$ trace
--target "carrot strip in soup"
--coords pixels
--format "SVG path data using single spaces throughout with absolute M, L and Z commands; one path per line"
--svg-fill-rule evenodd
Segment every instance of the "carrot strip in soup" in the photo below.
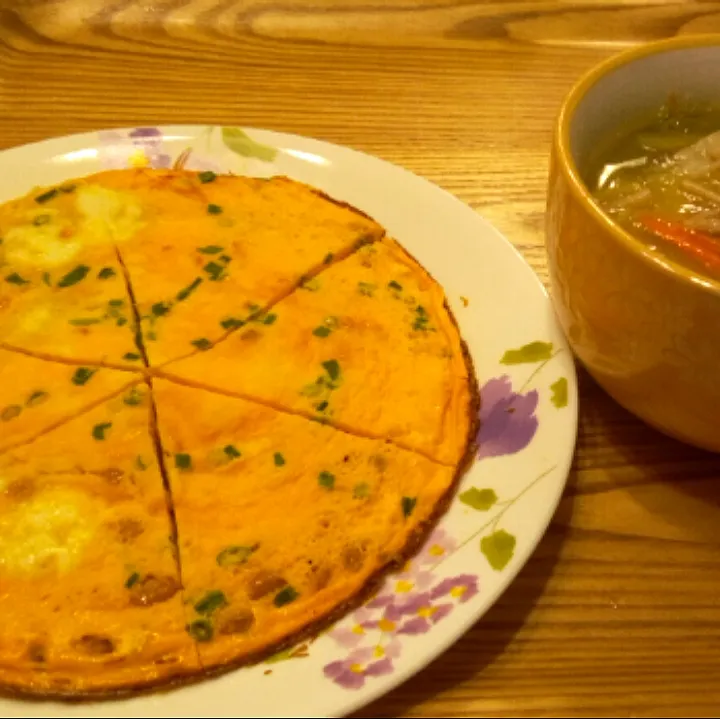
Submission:
M 654 216 L 645 215 L 636 218 L 644 229 L 673 244 L 688 254 L 693 256 L 711 270 L 720 273 L 720 243 L 710 235 L 686 228 L 682 224 Z

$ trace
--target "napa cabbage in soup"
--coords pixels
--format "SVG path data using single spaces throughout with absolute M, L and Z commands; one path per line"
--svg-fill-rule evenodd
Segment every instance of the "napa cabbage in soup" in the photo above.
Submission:
M 587 180 L 595 199 L 612 219 L 646 244 L 649 252 L 671 259 L 697 273 L 720 281 L 720 106 L 692 106 L 671 100 L 648 124 L 623 135 L 592 164 Z

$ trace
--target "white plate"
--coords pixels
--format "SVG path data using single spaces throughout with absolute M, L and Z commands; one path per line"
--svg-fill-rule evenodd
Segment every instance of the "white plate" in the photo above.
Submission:
M 253 129 L 172 126 L 101 132 L 54 139 L 0 153 L 0 202 L 43 184 L 50 184 L 110 167 L 141 165 L 166 166 L 191 147 L 186 167 L 260 175 L 285 174 L 313 185 L 369 213 L 388 229 L 443 285 L 471 353 L 482 393 L 480 450 L 453 503 L 424 548 L 401 573 L 391 576 L 375 599 L 338 622 L 328 633 L 271 661 L 168 692 L 122 700 L 80 704 L 0 699 L 0 717 L 143 717 L 340 716 L 353 711 L 384 694 L 432 661 L 483 615 L 514 578 L 544 534 L 563 491 L 574 448 L 577 419 L 577 393 L 573 362 L 541 283 L 510 244 L 470 208 L 432 184 L 400 168 L 355 151 L 306 138 Z

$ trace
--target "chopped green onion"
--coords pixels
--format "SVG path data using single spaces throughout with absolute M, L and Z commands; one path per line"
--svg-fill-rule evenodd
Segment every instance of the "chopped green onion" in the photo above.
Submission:
M 79 367 L 73 375 L 72 380 L 73 384 L 80 386 L 84 385 L 95 373 L 98 370 L 84 367 Z
M 206 642 L 212 640 L 213 636 L 213 629 L 211 624 L 205 620 L 197 620 L 186 626 L 186 630 L 191 637 L 196 641 L 201 642 Z
M 137 387 L 133 387 L 129 392 L 123 399 L 124 404 L 131 406 L 136 406 L 142 403 L 144 396 L 141 392 L 138 391 Z
M 130 589 L 135 584 L 139 581 L 140 577 L 139 573 L 133 572 L 128 578 L 125 584 L 125 588 Z
M 217 281 L 221 279 L 225 268 L 217 263 L 213 261 L 211 261 L 203 267 L 203 270 L 207 272 L 211 281 Z
M 106 422 L 95 425 L 92 431 L 92 435 L 94 439 L 101 441 L 106 439 L 106 431 L 112 426 L 112 422 Z
M 339 364 L 336 359 L 332 359 L 327 361 L 322 362 L 322 365 L 328 374 L 331 380 L 333 381 L 339 378 L 340 374 L 340 368 Z
M 371 283 L 363 282 L 358 282 L 358 291 L 361 295 L 371 297 L 374 295 L 374 292 L 377 288 L 377 286 Z
M 103 267 L 98 273 L 97 278 L 102 280 L 109 279 L 117 275 L 115 271 L 112 267 Z
M 233 445 L 228 445 L 223 448 L 224 453 L 231 459 L 235 459 L 241 457 L 241 452 Z
M 220 322 L 221 326 L 225 329 L 236 329 L 242 327 L 245 323 L 244 321 L 237 318 L 230 317 L 225 319 Z
M 244 546 L 237 545 L 231 546 L 224 549 L 217 555 L 216 560 L 217 564 L 222 567 L 245 564 L 253 553 L 257 550 L 258 546 Z
M 26 406 L 33 407 L 43 403 L 49 398 L 49 393 L 42 391 L 35 391 L 30 395 L 26 401 Z
M 27 284 L 30 282 L 24 279 L 17 273 L 12 273 L 5 277 L 5 281 L 9 283 L 19 285 Z
M 58 193 L 58 189 L 53 188 L 35 197 L 35 202 L 41 204 L 46 202 L 54 198 Z
M 192 468 L 192 459 L 190 455 L 185 453 L 176 453 L 175 456 L 175 465 L 177 469 L 187 470 Z
M 213 245 L 206 246 L 197 248 L 197 251 L 201 253 L 210 255 L 217 254 L 222 252 L 224 248 L 219 246 Z
M 318 481 L 320 486 L 331 491 L 334 487 L 335 481 L 335 477 L 332 473 L 325 471 L 321 471 L 318 477 Z
M 197 277 L 185 288 L 179 291 L 175 298 L 179 301 L 183 301 L 202 283 L 203 279 L 199 277 Z
M 292 586 L 288 585 L 276 595 L 273 601 L 274 605 L 279 608 L 294 601 L 300 595 Z
M 59 282 L 57 286 L 63 288 L 71 286 L 79 282 L 85 278 L 90 268 L 85 265 L 78 265 L 78 266 L 65 275 Z
M 202 614 L 209 615 L 218 609 L 228 605 L 228 601 L 224 593 L 218 590 L 213 590 L 206 593 L 206 594 L 202 599 L 195 603 L 194 608 L 197 613 Z
M 413 497 L 403 497 L 401 501 L 402 510 L 403 514 L 406 518 L 411 515 L 415 507 L 417 502 L 417 498 Z

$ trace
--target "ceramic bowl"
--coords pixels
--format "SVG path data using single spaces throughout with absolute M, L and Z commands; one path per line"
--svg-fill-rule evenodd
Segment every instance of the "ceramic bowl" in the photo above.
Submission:
M 658 110 L 673 92 L 720 105 L 720 35 L 689 37 L 646 44 L 625 52 L 591 69 L 574 87 L 563 104 L 555 129 L 548 191 L 547 240 L 553 303 L 567 337 L 578 359 L 602 387 L 625 408 L 668 435 L 709 450 L 720 451 L 720 283 L 695 276 L 691 270 L 651 254 L 641 241 L 612 221 L 594 201 L 581 176 L 594 150 L 633 120 Z

